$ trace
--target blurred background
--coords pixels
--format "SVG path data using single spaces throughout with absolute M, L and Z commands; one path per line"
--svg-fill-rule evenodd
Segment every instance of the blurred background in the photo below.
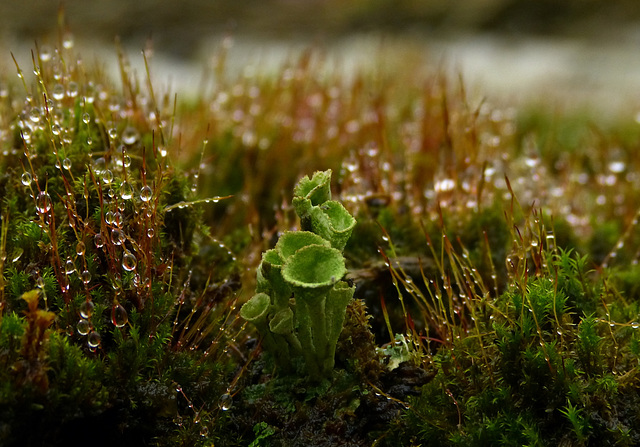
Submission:
M 565 106 L 586 105 L 604 110 L 636 109 L 640 100 L 640 3 L 636 0 L 255 0 L 102 0 L 98 2 L 67 0 L 64 4 L 66 22 L 83 57 L 90 62 L 94 58 L 108 68 L 115 66 L 114 40 L 118 35 L 134 64 L 142 64 L 140 52 L 151 38 L 155 52 L 154 74 L 171 80 L 172 88 L 191 94 L 215 50 L 225 36 L 232 36 L 231 66 L 241 67 L 252 64 L 263 68 L 279 64 L 297 51 L 315 44 L 346 65 L 371 63 L 376 52 L 382 48 L 386 53 L 409 57 L 421 56 L 427 64 L 439 65 L 453 72 L 461 72 L 468 83 L 486 95 L 500 97 L 510 101 L 555 101 Z M 60 3 L 52 0 L 27 0 L 0 2 L 0 74 L 14 71 L 10 50 L 21 60 L 28 61 L 35 41 L 54 44 Z

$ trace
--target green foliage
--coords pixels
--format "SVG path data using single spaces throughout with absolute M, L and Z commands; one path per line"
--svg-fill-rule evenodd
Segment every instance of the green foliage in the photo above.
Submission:
M 119 55 L 123 73 L 121 94 L 97 72 L 85 73 L 67 49 L 61 49 L 45 57 L 35 51 L 36 81 L 32 87 L 24 83 L 27 101 L 15 94 L 2 108 L 2 126 L 9 126 L 15 141 L 1 140 L 0 164 L 3 168 L 0 255 L 0 445 L 54 445 L 74 443 L 91 431 L 101 442 L 128 445 L 152 441 L 165 446 L 187 441 L 195 430 L 197 440 L 203 427 L 213 433 L 221 396 L 226 395 L 236 363 L 231 361 L 225 347 L 237 329 L 229 315 L 236 287 L 230 277 L 238 272 L 235 256 L 211 236 L 198 208 L 219 201 L 219 197 L 198 199 L 187 173 L 173 167 L 166 150 L 175 148 L 170 129 L 163 124 L 171 120 L 173 112 L 166 101 L 156 101 L 152 88 L 145 92 L 126 73 L 124 55 Z M 179 419 L 190 429 L 171 438 Z M 202 412 L 192 411 L 195 403 Z M 194 259 L 206 265 L 193 265 Z
M 450 349 L 440 349 L 433 356 L 434 379 L 422 388 L 421 395 L 410 402 L 411 408 L 403 419 L 402 431 L 421 433 L 416 440 L 441 445 L 555 445 L 570 441 L 576 445 L 609 445 L 626 444 L 640 435 L 640 427 L 626 415 L 627 395 L 622 389 L 632 383 L 637 384 L 635 377 L 636 362 L 629 363 L 619 358 L 619 352 L 634 348 L 637 335 L 624 321 L 605 320 L 608 310 L 603 305 L 603 278 L 587 275 L 587 259 L 568 252 L 555 252 L 546 253 L 549 262 L 547 273 L 530 279 L 526 285 L 514 283 L 495 302 L 485 323 L 452 343 Z M 593 310 L 596 314 L 586 314 L 585 309 Z
M 268 438 L 275 433 L 275 429 L 264 422 L 258 422 L 254 427 L 254 432 L 256 437 L 249 445 L 249 447 L 265 447 L 270 445 Z

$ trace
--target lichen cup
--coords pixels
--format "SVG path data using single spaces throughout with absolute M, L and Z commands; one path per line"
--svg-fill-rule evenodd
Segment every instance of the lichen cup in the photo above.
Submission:
M 312 206 L 316 206 L 323 203 L 331 198 L 330 182 L 331 180 L 332 171 L 330 169 L 325 171 L 316 171 L 310 179 L 308 176 L 303 177 L 294 188 L 294 199 L 306 199 L 310 200 Z
M 286 261 L 300 249 L 310 245 L 315 245 L 330 246 L 330 243 L 321 236 L 312 232 L 306 231 L 285 231 L 280 237 L 276 245 L 275 249 L 282 260 Z
M 332 247 L 340 250 L 344 249 L 349 239 L 356 224 L 356 220 L 344 207 L 341 203 L 334 201 L 328 201 L 317 207 L 313 207 L 310 211 L 310 217 L 311 231 L 321 236 L 325 239 L 329 241 Z
M 282 270 L 284 262 L 282 258 L 275 249 L 264 251 L 261 263 L 257 271 L 257 284 L 256 291 L 266 293 L 270 295 L 272 299 L 272 303 L 278 311 L 288 306 L 288 302 L 292 292 L 290 285 L 286 283 L 282 276 Z
M 274 307 L 271 303 L 271 297 L 265 293 L 256 293 L 248 302 L 244 304 L 240 310 L 240 316 L 255 325 L 259 332 L 263 337 L 263 343 L 268 350 L 272 352 L 278 365 L 286 369 L 289 367 L 289 359 L 290 353 L 289 346 L 285 339 L 270 331 L 270 315 L 273 311 Z
M 343 255 L 338 249 L 320 245 L 310 245 L 297 250 L 287 261 L 282 271 L 283 278 L 290 284 L 293 290 L 295 301 L 296 318 L 298 322 L 298 335 L 306 362 L 308 371 L 311 376 L 321 376 L 331 372 L 324 369 L 330 351 L 327 333 L 327 318 L 325 312 L 327 296 L 335 283 L 343 277 L 346 271 Z

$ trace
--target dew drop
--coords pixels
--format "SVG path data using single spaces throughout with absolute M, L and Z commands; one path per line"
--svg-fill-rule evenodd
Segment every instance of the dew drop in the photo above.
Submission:
M 65 90 L 63 85 L 59 84 L 55 84 L 52 90 L 52 96 L 54 100 L 60 101 L 64 98 L 65 94 Z
M 88 270 L 84 270 L 81 274 L 81 279 L 84 284 L 88 284 L 91 280 L 91 274 Z
M 47 213 L 51 210 L 52 204 L 51 198 L 46 191 L 41 191 L 38 195 L 36 201 L 36 209 L 38 213 L 43 214 Z
M 85 253 L 86 247 L 84 243 L 85 242 L 79 241 L 76 246 L 76 252 L 78 256 L 83 256 Z
M 124 237 L 122 231 L 116 228 L 112 230 L 111 236 L 112 242 L 116 245 L 121 245 L 123 241 Z
M 89 334 L 87 341 L 87 345 L 91 348 L 96 348 L 100 345 L 101 339 L 100 334 L 94 331 Z
M 224 411 L 225 411 L 229 410 L 232 406 L 232 398 L 229 394 L 225 393 L 220 397 L 219 402 L 219 408 Z
M 116 211 L 118 212 L 113 213 L 113 221 L 112 223 L 116 226 L 121 227 L 123 222 L 123 217 L 121 212 L 120 211 Z
M 132 145 L 138 141 L 139 136 L 139 132 L 134 127 L 130 126 L 128 126 L 123 130 L 122 135 L 122 142 L 128 145 Z
M 30 186 L 32 182 L 32 175 L 28 172 L 24 172 L 21 177 L 21 181 L 24 186 Z
M 78 85 L 76 82 L 72 81 L 68 83 L 67 90 L 67 95 L 71 98 L 75 98 L 78 94 Z
M 74 44 L 74 37 L 72 33 L 68 32 L 66 32 L 63 37 L 62 45 L 64 49 L 69 49 L 73 48 Z
M 29 112 L 29 118 L 33 123 L 37 123 L 40 122 L 41 118 L 41 112 L 39 108 L 35 107 Z
M 613 161 L 608 164 L 608 168 L 611 172 L 615 173 L 619 173 L 623 172 L 626 168 L 625 162 L 621 161 Z
M 62 167 L 66 170 L 70 170 L 72 165 L 72 163 L 70 159 L 68 158 L 64 158 L 62 162 Z
M 43 45 L 40 50 L 39 54 L 40 58 L 43 62 L 47 62 L 51 60 L 52 54 L 51 48 L 47 45 Z
M 98 248 L 102 248 L 104 245 L 104 238 L 101 233 L 97 233 L 94 237 L 94 243 L 97 249 Z
M 93 162 L 93 170 L 97 175 L 101 175 L 105 172 L 106 166 L 106 160 L 102 157 L 100 157 Z
M 126 325 L 128 321 L 128 316 L 125 308 L 121 304 L 117 304 L 112 307 L 111 314 L 111 320 L 115 327 L 121 328 Z
M 80 314 L 84 319 L 88 319 L 92 316 L 94 311 L 94 307 L 95 307 L 93 302 L 89 300 L 86 300 L 81 304 L 79 309 L 80 313 Z
M 525 159 L 525 164 L 530 168 L 535 168 L 539 163 L 539 159 L 535 156 L 530 156 Z
M 147 202 L 151 199 L 152 195 L 152 190 L 150 186 L 146 185 L 141 188 L 140 193 L 140 198 L 143 202 Z
M 74 273 L 76 270 L 74 263 L 70 258 L 68 258 L 65 264 L 65 273 L 66 275 L 70 275 Z
M 77 331 L 80 335 L 85 336 L 90 332 L 90 324 L 86 319 L 82 318 L 78 322 L 76 327 Z
M 153 228 L 149 228 L 147 231 L 147 237 L 149 238 L 153 238 L 155 233 L 155 232 Z
M 135 270 L 137 263 L 137 261 L 135 257 L 132 253 L 128 252 L 126 252 L 123 257 L 122 261 L 122 265 L 123 269 L 127 271 L 131 271 Z
M 102 176 L 102 179 L 103 183 L 108 184 L 110 184 L 113 180 L 114 177 L 112 171 L 108 169 L 107 169 L 103 172 Z
M 129 183 L 125 181 L 121 184 L 120 191 L 120 195 L 123 200 L 128 200 L 132 198 L 133 194 L 133 189 L 130 183 Z
M 90 120 L 90 116 L 88 112 L 87 114 L 86 112 L 82 115 L 82 119 L 83 123 L 88 124 L 89 124 Z

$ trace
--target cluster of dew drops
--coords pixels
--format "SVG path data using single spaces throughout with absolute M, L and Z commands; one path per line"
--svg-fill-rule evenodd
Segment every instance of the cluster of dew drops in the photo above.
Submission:
M 54 152 L 56 169 L 66 180 L 67 197 L 61 198 L 69 216 L 69 225 L 76 236 L 75 254 L 60 260 L 62 292 L 69 294 L 72 280 L 76 275 L 84 289 L 86 299 L 78 307 L 79 319 L 74 330 L 85 338 L 89 349 L 94 350 L 100 346 L 101 336 L 91 323 L 95 305 L 91 297 L 92 277 L 86 255 L 88 244 L 93 244 L 96 250 L 103 250 L 107 256 L 117 254 L 122 272 L 134 274 L 133 285 L 150 284 L 136 272 L 138 261 L 135 254 L 143 244 L 126 243 L 135 239 L 129 236 L 124 214 L 128 203 L 132 203 L 136 215 L 149 217 L 141 219 L 144 224 L 144 236 L 150 240 L 156 235 L 152 217 L 155 211 L 153 183 L 147 183 L 144 174 L 139 189 L 133 176 L 131 151 L 139 147 L 140 132 L 128 122 L 134 111 L 128 102 L 91 81 L 80 85 L 74 80 L 82 70 L 82 62 L 79 58 L 73 65 L 62 58 L 73 46 L 72 37 L 65 37 L 62 51 L 43 46 L 38 52 L 37 63 L 34 57 L 34 76 L 39 87 L 37 95 L 30 94 L 22 70 L 18 66 L 18 75 L 27 90 L 27 96 L 17 122 L 24 144 L 24 169 L 20 180 L 33 199 L 40 226 L 47 232 L 53 219 L 54 202 L 48 188 L 49 179 L 38 179 L 32 161 L 39 156 L 37 143 L 43 136 L 50 139 L 49 149 Z M 95 185 L 95 189 L 101 193 L 102 221 L 93 229 L 88 225 L 77 226 L 77 220 L 89 218 L 77 215 L 75 194 L 70 186 L 78 176 L 84 178 L 85 186 L 82 200 L 89 200 L 91 180 Z M 121 272 L 117 271 L 110 320 L 116 328 L 124 327 L 128 322 L 128 315 L 124 306 L 117 301 L 122 292 Z M 89 150 L 90 163 L 74 160 L 68 156 L 71 147 L 82 131 L 87 141 L 80 142 Z M 164 124 L 153 110 L 146 114 L 151 124 L 161 129 Z M 166 163 L 166 150 L 159 146 L 154 148 L 160 163 Z M 106 135 L 104 143 L 95 138 L 97 126 L 105 127 Z M 150 102 L 140 94 L 134 107 L 143 108 Z M 72 123 L 79 103 L 81 116 L 77 126 L 86 127 L 80 130 Z

